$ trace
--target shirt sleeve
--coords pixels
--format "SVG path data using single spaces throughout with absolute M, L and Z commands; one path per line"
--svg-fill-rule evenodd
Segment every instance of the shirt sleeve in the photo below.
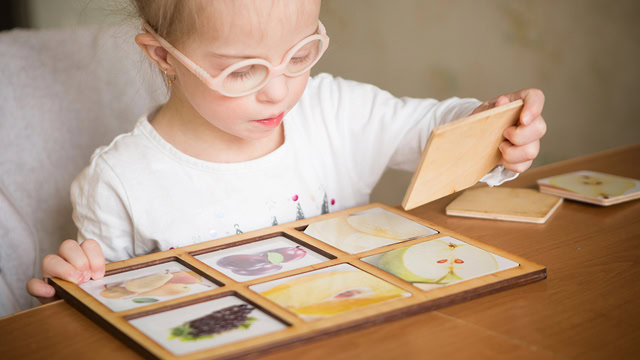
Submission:
M 128 202 L 125 190 L 116 174 L 106 161 L 99 154 L 94 156 L 89 166 L 83 170 L 71 185 L 71 199 L 73 207 L 73 219 L 78 229 L 78 241 L 81 242 L 87 239 L 94 239 L 100 244 L 107 262 L 112 262 L 134 257 L 134 228 L 131 220 Z
M 347 169 L 366 191 L 371 191 L 387 167 L 414 172 L 431 132 L 437 126 L 469 115 L 481 102 L 475 99 L 463 99 L 454 97 L 441 101 L 433 99 L 420 99 L 405 97 L 395 97 L 388 92 L 380 89 L 373 85 L 333 77 L 327 74 L 322 74 L 315 77 L 313 81 L 314 96 L 333 110 L 325 115 L 334 119 Z

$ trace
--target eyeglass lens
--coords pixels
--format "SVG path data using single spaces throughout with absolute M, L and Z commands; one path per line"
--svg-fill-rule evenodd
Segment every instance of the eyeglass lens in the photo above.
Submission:
M 238 94 L 253 90 L 261 86 L 268 76 L 269 70 L 265 65 L 259 64 L 251 64 L 235 70 L 227 75 L 223 81 L 223 87 L 226 92 L 233 94 Z M 297 76 L 307 71 L 317 60 L 322 48 L 322 42 L 318 38 L 305 44 L 293 54 L 286 68 L 286 75 L 291 76 Z

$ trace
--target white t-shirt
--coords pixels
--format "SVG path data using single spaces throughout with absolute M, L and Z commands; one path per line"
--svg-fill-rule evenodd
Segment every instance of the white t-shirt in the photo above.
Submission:
M 107 261 L 115 261 L 228 236 L 369 203 L 369 194 L 387 167 L 414 171 L 431 130 L 439 125 L 468 115 L 480 104 L 478 100 L 453 98 L 445 100 L 398 98 L 373 86 L 322 74 L 311 78 L 299 102 L 283 119 L 285 139 L 283 145 L 271 153 L 258 159 L 237 163 L 212 163 L 191 157 L 179 151 L 163 139 L 150 124 L 146 115 L 140 118 L 133 131 L 116 137 L 110 145 L 97 149 L 92 156 L 90 164 L 74 181 L 71 188 L 74 220 L 79 230 L 78 241 L 91 238 L 100 242 Z M 497 169 L 496 174 L 500 183 L 513 175 Z

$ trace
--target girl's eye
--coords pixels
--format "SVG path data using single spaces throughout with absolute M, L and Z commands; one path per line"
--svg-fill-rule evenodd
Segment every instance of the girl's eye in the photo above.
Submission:
M 308 52 L 307 55 L 303 56 L 299 56 L 293 57 L 291 58 L 290 62 L 294 64 L 300 64 L 308 62 L 310 58 L 310 54 Z
M 230 73 L 228 76 L 234 79 L 239 80 L 243 80 L 248 78 L 252 75 L 252 71 L 253 65 L 248 65 L 250 66 L 243 67 L 235 71 Z

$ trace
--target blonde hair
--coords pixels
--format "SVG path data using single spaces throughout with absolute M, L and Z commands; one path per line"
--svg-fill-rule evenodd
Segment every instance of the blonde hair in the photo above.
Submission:
M 204 8 L 199 0 L 130 0 L 139 18 L 147 23 L 161 36 L 174 45 L 184 39 L 195 34 L 198 27 L 198 15 Z

